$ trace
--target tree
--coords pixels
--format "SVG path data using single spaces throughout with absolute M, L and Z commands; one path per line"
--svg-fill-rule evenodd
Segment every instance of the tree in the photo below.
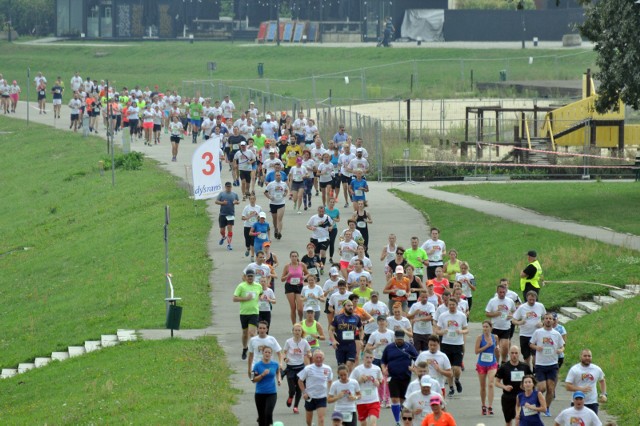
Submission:
M 586 9 L 586 18 L 583 24 L 579 26 L 580 34 L 595 43 L 594 49 L 597 53 L 596 63 L 599 69 L 593 74 L 600 82 L 596 104 L 596 110 L 601 113 L 613 109 L 617 109 L 619 100 L 637 110 L 640 106 L 640 74 L 638 70 L 640 62 L 640 40 L 638 36 L 638 30 L 640 26 L 640 4 L 636 4 L 634 0 L 604 0 L 589 5 Z

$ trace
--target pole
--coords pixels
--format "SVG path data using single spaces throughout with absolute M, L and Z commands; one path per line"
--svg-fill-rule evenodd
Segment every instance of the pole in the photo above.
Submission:
M 27 80 L 26 84 L 27 90 L 27 125 L 29 125 L 30 119 L 30 103 L 29 105 L 30 99 L 30 67 L 28 67 L 27 70 Z
M 170 298 L 170 293 L 169 286 L 170 288 L 169 279 L 169 247 L 168 243 L 169 239 L 169 234 L 168 234 L 170 219 L 170 210 L 168 204 L 165 207 L 165 217 L 164 232 L 165 254 L 165 298 Z M 169 311 L 169 303 L 167 300 L 166 305 L 166 315 Z
M 114 138 L 112 124 L 110 117 L 111 117 L 112 107 L 109 101 L 109 82 L 110 81 L 106 80 L 106 86 L 107 118 L 107 138 L 108 148 L 111 152 L 111 165 L 112 183 L 112 187 L 115 187 L 115 163 L 114 142 Z
M 276 0 L 275 4 L 276 6 L 276 23 L 277 21 L 276 33 L 275 38 L 276 36 L 276 42 L 277 46 L 280 46 L 280 33 L 279 35 L 280 29 L 280 12 L 279 14 L 280 1 Z
M 411 127 L 410 129 L 411 121 L 411 99 L 407 99 L 406 101 L 407 105 L 407 129 L 406 142 L 408 143 L 410 142 L 411 134 Z

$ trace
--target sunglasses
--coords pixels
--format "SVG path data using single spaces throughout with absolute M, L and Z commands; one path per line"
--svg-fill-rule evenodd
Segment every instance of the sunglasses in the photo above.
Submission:
M 413 417 L 404 417 L 403 415 L 402 420 L 413 420 Z

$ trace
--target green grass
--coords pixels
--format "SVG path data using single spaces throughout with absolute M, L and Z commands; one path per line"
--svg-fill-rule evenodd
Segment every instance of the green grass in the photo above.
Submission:
M 582 348 L 589 348 L 593 354 L 593 362 L 601 367 L 606 375 L 608 399 L 609 403 L 602 405 L 608 413 L 618 416 L 618 425 L 625 425 L 637 424 L 640 414 L 640 407 L 638 403 L 637 378 L 640 374 L 640 363 L 637 362 L 639 349 L 637 325 L 640 321 L 640 296 L 620 303 L 616 303 L 577 321 L 571 321 L 566 326 L 568 334 L 568 350 L 565 365 L 571 366 L 579 361 L 579 354 Z M 566 377 L 569 368 L 563 366 L 562 379 Z
M 206 241 L 211 224 L 201 201 L 194 205 L 176 178 L 163 171 L 147 158 L 139 171 L 116 171 L 116 185 L 112 188 L 110 172 L 100 177 L 97 162 L 106 156 L 104 139 L 89 138 L 32 124 L 28 128 L 23 121 L 0 118 L 0 128 L 10 134 L 0 134 L 4 154 L 0 158 L 0 181 L 2 185 L 2 202 L 0 208 L 0 276 L 3 302 L 3 330 L 0 342 L 0 366 L 7 367 L 113 332 L 118 328 L 164 328 L 165 310 L 164 248 L 163 231 L 165 204 L 171 207 L 170 242 L 170 267 L 178 295 L 183 298 L 182 328 L 201 328 L 210 323 L 209 273 L 212 265 L 207 253 Z
M 248 98 L 259 100 L 246 89 L 252 88 L 301 99 L 326 99 L 331 89 L 334 103 L 350 103 L 349 99 L 378 98 L 404 99 L 410 94 L 410 82 L 413 74 L 413 97 L 439 98 L 469 96 L 471 70 L 475 82 L 498 81 L 500 70 L 507 68 L 510 80 L 579 79 L 588 67 L 595 69 L 595 52 L 583 49 L 546 50 L 540 49 L 524 54 L 521 49 L 425 49 L 323 48 L 307 46 L 270 46 L 223 42 L 197 42 L 193 44 L 171 41 L 127 43 L 127 47 L 105 46 L 61 46 L 49 45 L 35 46 L 0 42 L 0 56 L 12 58 L 2 65 L 5 78 L 18 80 L 25 90 L 27 68 L 31 68 L 30 85 L 38 71 L 43 71 L 51 86 L 57 75 L 61 76 L 66 87 L 74 71 L 80 71 L 83 78 L 108 79 L 117 87 L 139 85 L 152 87 L 157 83 L 161 90 L 175 89 L 191 96 L 194 86 L 182 86 L 182 80 L 221 80 L 238 87 L 232 94 L 237 106 L 248 104 Z M 204 94 L 220 98 L 219 88 L 206 84 L 200 88 Z M 217 61 L 217 70 L 210 76 L 206 67 L 208 61 Z M 264 63 L 265 77 L 260 80 L 257 75 L 258 62 Z M 344 76 L 350 76 L 350 85 L 344 83 Z M 106 56 L 96 57 L 96 52 L 106 52 Z M 311 75 L 322 76 L 313 82 Z M 535 58 L 532 65 L 528 61 L 531 55 Z
M 640 282 L 640 272 L 638 268 L 640 253 L 632 250 L 616 247 L 595 241 L 515 223 L 468 209 L 396 190 L 392 192 L 421 212 L 429 225 L 441 228 L 441 237 L 446 243 L 448 249 L 456 248 L 460 259 L 469 262 L 471 272 L 475 275 L 478 286 L 473 298 L 472 321 L 484 320 L 484 307 L 495 292 L 495 288 L 500 278 L 505 277 L 511 281 L 511 289 L 520 293 L 519 282 L 519 273 L 526 265 L 526 251 L 536 248 L 546 279 L 555 281 L 576 280 L 605 283 L 618 286 Z M 550 284 L 542 289 L 540 300 L 551 311 L 563 306 L 574 306 L 577 300 L 590 300 L 592 295 L 609 293 L 607 288 L 593 285 Z M 546 188 L 541 186 L 539 191 L 543 192 Z
M 46 424 L 128 424 L 153 425 L 182 424 L 237 425 L 237 420 L 230 410 L 238 394 L 230 386 L 228 379 L 230 373 L 223 352 L 214 337 L 189 341 L 178 339 L 129 343 L 49 365 L 12 378 L 0 381 L 0 392 L 3 396 L 0 403 L 0 423 L 7 425 Z
M 438 187 L 440 190 L 474 196 L 484 199 L 517 205 L 543 214 L 570 220 L 587 225 L 604 226 L 622 232 L 640 235 L 640 223 L 634 213 L 640 205 L 640 186 L 636 183 L 611 182 L 569 183 L 562 182 L 553 184 L 527 183 L 500 184 L 456 185 Z

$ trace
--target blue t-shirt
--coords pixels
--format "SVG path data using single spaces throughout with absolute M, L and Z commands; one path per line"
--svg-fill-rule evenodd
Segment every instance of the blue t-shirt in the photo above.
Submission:
M 362 323 L 360 317 L 354 314 L 351 315 L 341 314 L 334 317 L 332 324 L 336 332 L 336 336 L 340 345 L 355 344 L 356 335 L 356 331 L 362 327 Z
M 362 191 L 361 195 L 357 195 L 359 190 L 361 190 L 364 188 L 368 188 L 367 180 L 363 179 L 359 180 L 355 178 L 351 180 L 350 185 L 354 192 L 354 196 L 353 194 L 352 199 L 354 201 L 365 200 L 365 193 L 366 192 Z
M 495 356 L 495 352 L 496 344 L 495 340 L 492 335 L 492 345 L 479 354 L 478 353 L 477 365 L 485 367 L 489 367 L 494 365 L 497 361 Z M 488 343 L 485 339 L 483 334 L 481 340 L 480 347 L 484 346 Z M 483 358 L 487 359 L 490 355 L 491 359 L 483 362 Z
M 275 181 L 275 171 L 271 171 L 266 175 L 265 180 L 265 182 L 268 183 Z M 285 182 L 287 181 L 287 173 L 286 173 L 283 171 L 279 172 L 281 173 L 282 181 Z
M 264 376 L 260 382 L 256 383 L 256 394 L 273 394 L 277 393 L 276 383 L 275 379 L 276 377 L 275 375 L 279 366 L 277 362 L 271 361 L 266 365 L 263 361 L 259 361 L 258 363 L 254 365 L 253 370 L 256 376 L 262 374 L 265 370 L 269 369 L 269 373 L 265 376 Z
M 337 167 L 339 163 L 339 156 L 340 154 L 335 155 L 337 154 L 332 153 L 331 155 L 331 159 L 330 161 L 333 165 Z
M 235 205 L 232 203 L 235 201 L 239 201 L 239 198 L 237 194 L 233 192 L 228 192 L 224 191 L 220 192 L 217 198 L 218 201 L 223 201 L 225 200 L 229 203 L 220 206 L 220 216 L 234 216 L 235 212 Z
M 339 210 L 336 206 L 333 210 L 328 207 L 325 206 L 325 212 L 333 221 L 333 229 L 337 229 L 337 223 L 336 219 L 339 218 L 340 214 Z
M 260 243 L 261 244 L 269 240 L 266 236 L 266 235 L 270 227 L 268 223 L 266 222 L 263 223 L 257 222 L 252 225 L 252 228 L 253 232 L 264 233 L 266 238 L 262 238 L 261 239 L 259 235 L 254 237 L 254 244 Z

